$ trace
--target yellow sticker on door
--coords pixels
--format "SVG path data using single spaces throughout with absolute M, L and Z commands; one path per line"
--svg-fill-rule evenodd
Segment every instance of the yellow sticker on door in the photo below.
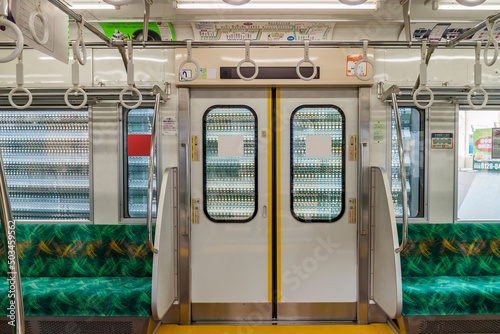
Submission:
M 346 72 L 346 76 L 350 77 L 351 76 L 355 76 L 355 72 L 354 72 L 357 62 L 358 62 L 362 60 L 362 55 L 348 55 L 347 57 Z M 362 64 L 361 63 L 359 70 L 360 76 L 365 77 L 367 76 L 367 64 L 366 62 Z
M 192 199 L 192 224 L 200 224 L 200 200 L 199 198 L 196 198 Z

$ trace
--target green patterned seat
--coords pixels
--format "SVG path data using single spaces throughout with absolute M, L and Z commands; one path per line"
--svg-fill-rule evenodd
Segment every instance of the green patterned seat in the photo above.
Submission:
M 439 315 L 500 314 L 500 224 L 409 224 L 409 241 L 407 246 L 401 254 L 403 293 L 403 315 L 409 316 L 422 315 Z M 398 225 L 400 237 L 402 226 Z
M 32 316 L 151 316 L 151 293 L 152 253 L 148 250 L 146 242 L 146 229 L 144 225 L 109 225 L 73 224 L 69 225 L 47 224 L 34 225 L 18 224 L 16 230 L 23 290 L 23 297 L 26 314 Z M 8 287 L 7 280 L 3 278 L 0 282 L 0 314 L 5 315 L 9 300 L 7 295 Z M 2 243 L 0 267 L 5 277 L 7 268 L 3 244 Z

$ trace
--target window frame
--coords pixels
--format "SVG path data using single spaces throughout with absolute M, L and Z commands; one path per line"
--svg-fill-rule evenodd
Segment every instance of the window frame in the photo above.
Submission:
M 320 104 L 316 105 L 308 104 L 297 106 L 290 116 L 290 193 L 290 211 L 292 216 L 298 221 L 302 223 L 324 223 L 322 224 L 330 223 L 334 223 L 340 220 L 344 216 L 346 209 L 346 121 L 345 114 L 341 108 L 332 104 Z M 293 127 L 293 121 L 297 112 L 305 108 L 332 108 L 338 111 L 342 119 L 342 123 L 341 127 L 342 131 L 341 150 L 342 174 L 341 172 L 342 180 L 341 210 L 335 219 L 305 219 L 301 218 L 295 213 L 293 204 L 294 202 L 293 183 L 294 179 L 293 162 L 293 140 L 294 136 Z
M 133 109 L 129 109 L 121 107 L 122 123 L 122 143 L 120 151 L 122 152 L 121 157 L 122 166 L 121 171 L 123 174 L 120 178 L 122 181 L 121 197 L 122 203 L 120 210 L 120 216 L 123 218 L 121 219 L 131 223 L 138 222 L 142 222 L 148 217 L 131 217 L 129 212 L 128 197 L 128 157 L 127 153 L 128 143 L 127 136 L 128 138 L 128 116 L 130 111 L 138 109 L 153 109 L 154 113 L 154 105 L 149 104 L 142 104 L 137 108 Z M 161 135 L 158 135 L 156 146 L 156 178 L 157 200 L 157 211 L 158 209 L 158 200 L 159 194 L 158 189 L 160 189 L 162 175 L 160 175 L 161 153 Z M 152 214 L 153 224 L 156 220 L 156 214 Z M 159 124 L 160 119 L 156 120 Z M 159 133 L 157 127 L 157 135 Z
M 53 111 L 66 111 L 70 112 L 79 111 L 86 111 L 88 116 L 88 132 L 89 154 L 89 169 L 88 173 L 89 179 L 89 219 L 19 219 L 15 219 L 17 224 L 90 224 L 94 224 L 94 188 L 93 153 L 93 123 L 92 119 L 93 109 L 91 105 L 86 105 L 80 109 L 76 110 L 71 109 L 64 105 L 57 105 L 50 107 L 32 106 L 26 109 L 22 110 L 23 112 L 40 111 L 44 111 L 48 112 Z M 0 112 L 7 112 L 15 110 L 10 106 L 0 106 Z
M 420 138 L 423 142 L 422 148 L 423 152 L 423 161 L 420 167 L 419 177 L 422 179 L 420 183 L 422 186 L 419 196 L 419 214 L 414 217 L 408 217 L 408 221 L 411 223 L 428 223 L 428 193 L 429 189 L 428 182 L 429 176 L 430 144 L 430 125 L 428 121 L 429 113 L 430 113 L 429 109 L 422 109 L 418 108 L 412 104 L 406 103 L 399 103 L 398 108 L 412 108 L 418 110 L 420 114 L 420 131 L 424 131 L 424 135 Z M 387 131 L 386 136 L 387 167 L 386 170 L 390 188 L 392 189 L 392 127 L 393 113 L 392 104 L 387 104 L 387 114 L 386 127 Z M 395 216 L 398 223 L 402 222 L 402 217 Z M 392 191 L 391 191 L 391 203 L 392 201 Z
M 202 119 L 203 152 L 203 210 L 205 215 L 211 222 L 221 224 L 230 224 L 247 223 L 253 220 L 257 216 L 258 210 L 259 188 L 258 186 L 259 182 L 258 173 L 259 167 L 258 135 L 258 115 L 250 106 L 244 105 L 215 105 L 208 108 L 204 113 Z M 215 109 L 245 109 L 251 112 L 254 117 L 254 137 L 255 141 L 254 145 L 255 155 L 255 169 L 254 173 L 255 185 L 254 190 L 255 200 L 254 213 L 248 218 L 243 220 L 225 219 L 215 219 L 208 214 L 207 201 L 207 179 L 206 166 L 207 168 L 206 159 L 207 156 L 206 151 L 206 119 L 208 114 Z

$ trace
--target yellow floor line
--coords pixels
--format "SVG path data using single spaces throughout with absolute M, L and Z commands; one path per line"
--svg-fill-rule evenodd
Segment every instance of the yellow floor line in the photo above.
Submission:
M 301 334 L 305 333 L 318 334 L 393 334 L 393 332 L 387 324 L 372 324 L 370 325 L 314 325 L 302 326 L 298 325 L 292 326 L 271 326 L 249 325 L 226 325 L 200 326 L 196 325 L 192 326 L 166 325 L 162 325 L 156 334 Z

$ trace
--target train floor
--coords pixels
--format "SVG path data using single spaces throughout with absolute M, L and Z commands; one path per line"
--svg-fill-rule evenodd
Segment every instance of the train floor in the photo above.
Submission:
M 278 326 L 250 325 L 199 325 L 189 326 L 167 325 L 162 325 L 156 334 L 304 334 L 308 333 L 315 334 L 330 334 L 334 333 L 339 334 L 393 334 L 393 332 L 387 324 L 372 324 L 370 325 L 297 325 L 293 326 L 283 325 Z

